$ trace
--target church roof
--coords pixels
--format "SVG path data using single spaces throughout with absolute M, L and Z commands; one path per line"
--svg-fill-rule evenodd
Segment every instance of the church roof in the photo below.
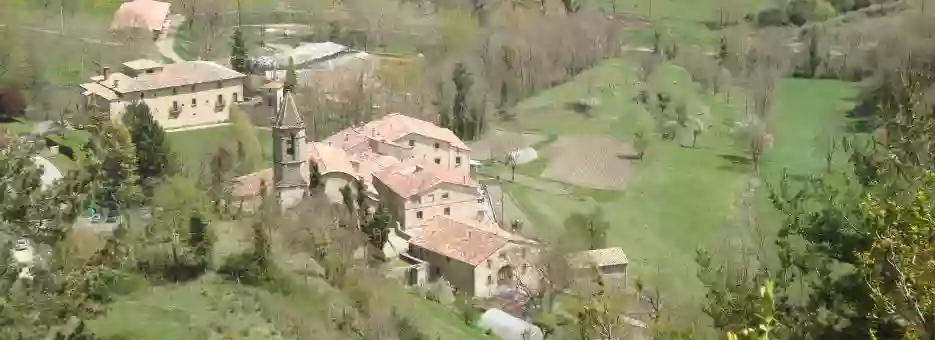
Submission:
M 296 105 L 294 97 L 291 91 L 286 91 L 283 100 L 276 118 L 275 127 L 302 127 L 304 124 Z

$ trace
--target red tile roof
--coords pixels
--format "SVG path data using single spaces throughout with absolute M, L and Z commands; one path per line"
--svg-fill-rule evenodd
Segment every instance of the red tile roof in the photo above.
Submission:
M 429 190 L 442 183 L 448 183 L 462 186 L 473 187 L 478 187 L 478 183 L 467 174 L 451 169 L 425 162 L 419 162 L 411 161 L 399 165 L 390 167 L 384 170 L 374 173 L 373 176 L 378 179 L 391 190 L 403 198 L 408 198 L 412 196 Z
M 170 3 L 166 2 L 151 0 L 136 0 L 123 3 L 115 13 L 114 18 L 111 25 L 111 29 L 129 28 L 133 27 L 146 28 L 152 30 L 162 30 L 170 11 Z
M 420 234 L 410 239 L 410 244 L 441 255 L 446 257 L 476 266 L 482 263 L 506 245 L 510 241 L 498 235 L 470 224 L 460 222 L 444 216 L 438 216 L 428 221 L 425 227 L 421 228 Z

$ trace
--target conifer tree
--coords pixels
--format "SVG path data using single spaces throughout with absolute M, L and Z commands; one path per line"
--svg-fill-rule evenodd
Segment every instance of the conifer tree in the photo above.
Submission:
M 293 58 L 290 57 L 286 75 L 286 79 L 284 85 L 284 91 L 293 91 L 298 84 L 296 69 Z
M 240 27 L 235 27 L 232 36 L 232 41 L 230 63 L 232 68 L 237 71 L 242 73 L 246 73 L 249 71 L 247 61 L 248 60 L 244 37 Z
M 124 124 L 129 128 L 137 159 L 139 177 L 144 189 L 149 193 L 152 188 L 151 183 L 160 181 L 175 173 L 176 169 L 175 156 L 167 142 L 165 132 L 152 115 L 149 106 L 143 102 L 136 102 L 127 107 L 127 113 L 123 116 Z

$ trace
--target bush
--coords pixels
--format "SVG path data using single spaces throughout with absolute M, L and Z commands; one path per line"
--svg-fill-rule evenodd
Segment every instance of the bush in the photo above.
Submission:
M 13 88 L 0 88 L 0 121 L 8 122 L 25 116 L 26 102 L 21 90 Z
M 264 283 L 268 280 L 269 276 L 268 270 L 259 265 L 259 262 L 253 251 L 247 251 L 242 253 L 229 256 L 224 262 L 224 264 L 218 269 L 218 273 L 226 279 L 240 283 L 251 285 L 258 286 Z
M 782 9 L 774 8 L 768 8 L 758 13 L 756 17 L 756 22 L 758 26 L 763 27 L 778 26 L 782 26 L 786 25 L 787 21 L 786 13 Z

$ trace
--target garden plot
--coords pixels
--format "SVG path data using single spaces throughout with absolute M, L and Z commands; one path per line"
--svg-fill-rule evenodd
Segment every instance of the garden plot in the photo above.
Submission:
M 609 190 L 622 190 L 631 172 L 632 160 L 627 159 L 635 153 L 630 145 L 607 136 L 562 136 L 546 148 L 542 155 L 549 160 L 541 177 L 587 188 Z

